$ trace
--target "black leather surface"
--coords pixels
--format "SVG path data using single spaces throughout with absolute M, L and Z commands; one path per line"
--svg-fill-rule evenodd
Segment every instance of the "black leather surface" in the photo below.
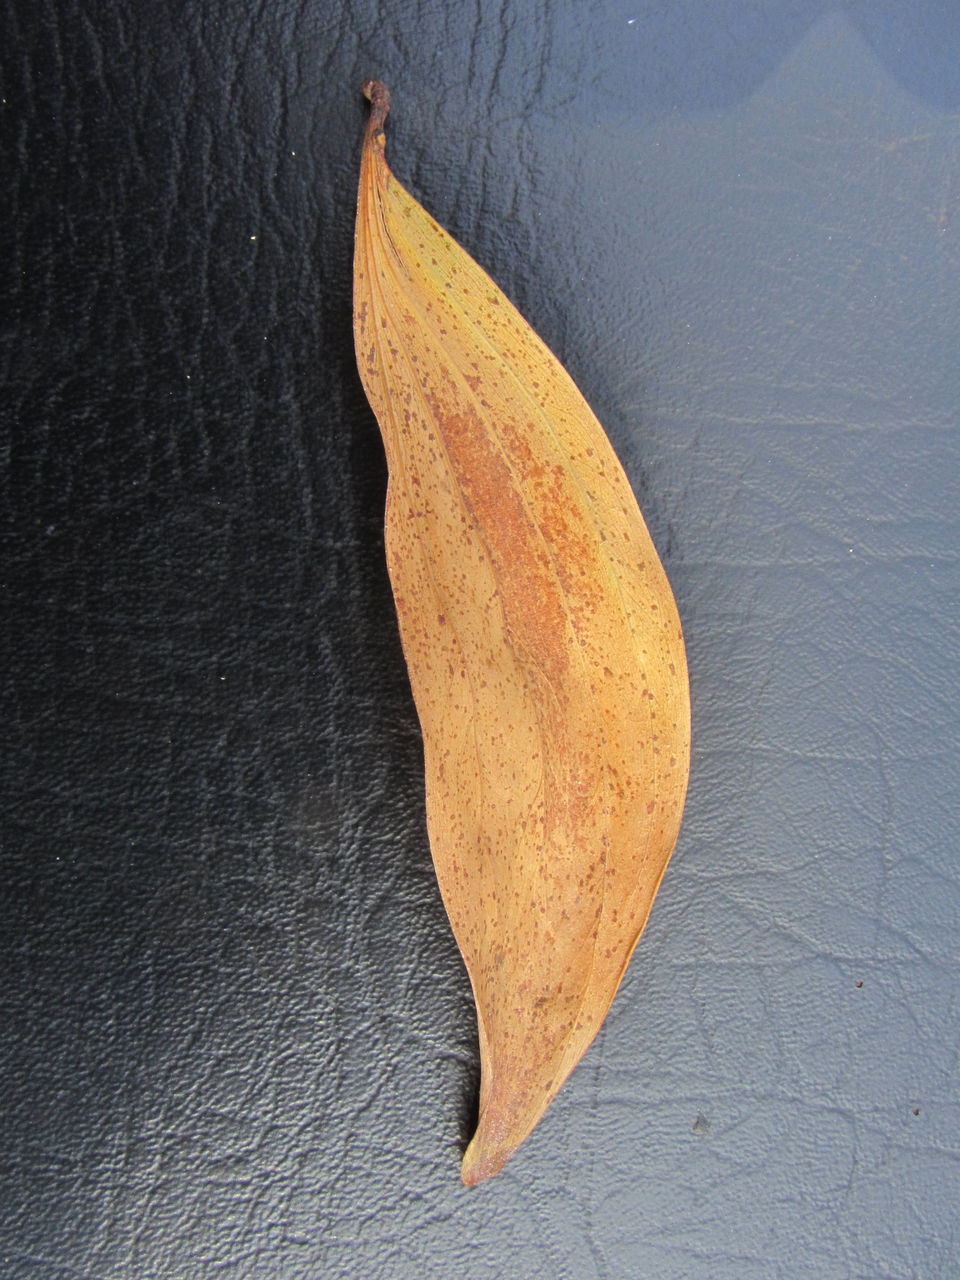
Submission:
M 5 0 L 0 37 L 3 696 L 0 1275 L 11 1280 L 352 1276 L 480 1279 L 953 1277 L 960 1273 L 958 743 L 960 144 L 960 21 L 952 4 L 686 3 L 173 3 Z M 474 1116 L 478 1060 L 471 996 L 435 887 L 424 831 L 420 745 L 382 560 L 384 459 L 353 365 L 349 300 L 354 196 L 368 74 L 393 87 L 389 153 L 398 175 L 493 274 L 566 363 L 602 419 L 632 479 L 678 596 L 692 669 L 695 759 L 686 822 L 651 921 L 602 1034 L 527 1144 L 499 1178 L 472 1192 L 458 1184 L 458 1160 Z

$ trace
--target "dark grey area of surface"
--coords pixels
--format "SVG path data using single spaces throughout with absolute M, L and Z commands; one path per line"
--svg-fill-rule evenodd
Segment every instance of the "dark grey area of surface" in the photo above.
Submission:
M 652 2 L 205 4 L 5 0 L 0 21 L 0 347 L 3 744 L 0 922 L 0 1275 L 6 1280 L 376 1277 L 481 1280 L 945 1279 L 960 1274 L 960 875 L 958 871 L 960 508 L 960 19 L 953 3 Z M 540 1125 L 500 1177 L 471 1192 L 457 1178 L 476 1103 L 478 1056 L 470 991 L 437 894 L 424 833 L 421 750 L 383 563 L 384 458 L 352 361 L 350 284 L 354 191 L 365 110 L 357 85 L 374 73 L 395 91 L 388 150 L 397 174 L 497 279 L 572 371 L 619 450 L 674 585 L 689 644 L 695 756 L 685 826 L 644 937 L 602 1032 Z

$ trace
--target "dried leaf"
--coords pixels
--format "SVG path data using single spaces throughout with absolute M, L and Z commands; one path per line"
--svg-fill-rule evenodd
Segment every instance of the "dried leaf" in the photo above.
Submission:
M 358 369 L 382 432 L 388 463 L 386 551 L 407 665 L 423 733 L 429 837 L 441 893 L 470 977 L 477 1007 L 482 1071 L 478 1128 L 463 1158 L 462 1177 L 469 1185 L 493 1175 L 528 1134 L 595 1036 L 644 925 L 678 832 L 689 770 L 689 694 L 681 628 L 672 593 L 625 475 L 601 427 L 564 369 L 487 275 L 398 183 L 383 158 L 387 88 L 373 80 L 363 86 L 372 108 L 363 147 L 355 246 L 354 319 Z

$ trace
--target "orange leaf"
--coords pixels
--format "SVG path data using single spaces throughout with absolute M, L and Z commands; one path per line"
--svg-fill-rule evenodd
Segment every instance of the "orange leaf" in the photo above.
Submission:
M 382 433 L 388 464 L 386 550 L 405 656 L 423 733 L 429 837 L 440 890 L 470 977 L 477 1007 L 482 1071 L 478 1128 L 463 1158 L 462 1177 L 470 1185 L 493 1175 L 529 1133 L 593 1038 L 606 1013 L 643 926 L 678 833 L 689 769 L 689 694 L 682 634 L 672 593 L 626 477 L 600 425 L 561 365 L 489 277 L 399 184 L 385 162 L 383 129 L 390 97 L 382 83 L 363 85 L 372 107 L 363 147 L 355 244 L 354 325 L 359 372 Z

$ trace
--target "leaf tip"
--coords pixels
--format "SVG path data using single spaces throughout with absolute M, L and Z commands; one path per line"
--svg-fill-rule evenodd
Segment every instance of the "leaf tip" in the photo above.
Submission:
M 466 1186 L 474 1186 L 498 1174 L 522 1142 L 546 1107 L 547 1099 L 537 1097 L 532 1107 L 529 1096 L 521 1092 L 489 1097 L 481 1112 L 476 1131 L 468 1145 L 461 1164 L 461 1179 Z
M 461 1164 L 461 1180 L 466 1187 L 473 1187 L 499 1173 L 505 1163 L 508 1154 L 495 1150 L 491 1152 L 474 1139 L 468 1147 Z

